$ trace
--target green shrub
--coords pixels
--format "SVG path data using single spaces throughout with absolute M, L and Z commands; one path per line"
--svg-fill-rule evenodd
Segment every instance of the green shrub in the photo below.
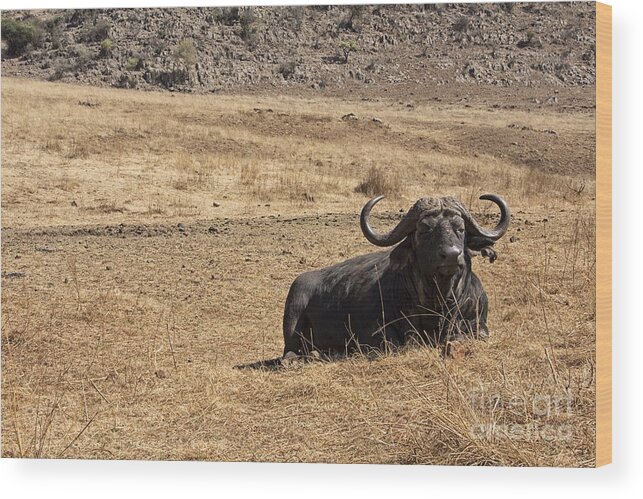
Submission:
M 344 61 L 345 65 L 348 61 L 350 53 L 358 50 L 357 43 L 353 40 L 343 40 L 339 42 L 339 47 L 342 51 L 344 56 Z
M 138 69 L 141 69 L 141 59 L 137 57 L 129 57 L 125 66 L 126 71 L 134 71 Z
M 528 30 L 526 34 L 526 40 L 528 44 L 531 44 L 533 42 L 535 35 L 534 31 Z
M 2 19 L 1 26 L 2 38 L 7 44 L 7 55 L 10 57 L 18 56 L 24 53 L 29 45 L 35 45 L 38 39 L 38 30 L 32 23 L 10 19 Z
M 185 39 L 180 42 L 173 50 L 173 57 L 187 67 L 196 65 L 197 60 L 197 51 L 195 46 L 193 40 L 189 39 Z
M 114 47 L 114 43 L 111 39 L 107 38 L 101 42 L 100 49 L 100 56 L 103 57 L 110 57 L 112 53 Z

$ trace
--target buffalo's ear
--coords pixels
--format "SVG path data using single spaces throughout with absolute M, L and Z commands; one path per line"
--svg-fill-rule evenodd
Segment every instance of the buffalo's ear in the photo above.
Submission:
M 492 247 L 492 243 L 485 246 L 475 248 L 470 245 L 467 245 L 467 250 L 471 256 L 481 256 L 489 259 L 490 263 L 493 263 L 497 258 L 497 253 Z
M 465 246 L 469 249 L 475 252 L 478 252 L 485 248 L 491 248 L 496 242 L 486 237 L 475 235 L 467 234 L 465 241 Z
M 491 247 L 485 247 L 480 250 L 480 253 L 483 258 L 488 258 L 490 263 L 494 263 L 497 258 L 497 254 L 495 250 Z

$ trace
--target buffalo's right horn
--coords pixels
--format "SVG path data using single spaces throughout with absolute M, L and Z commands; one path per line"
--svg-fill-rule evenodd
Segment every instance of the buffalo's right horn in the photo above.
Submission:
M 361 211 L 360 220 L 360 225 L 363 233 L 368 241 L 377 246 L 391 246 L 403 240 L 408 234 L 414 230 L 420 214 L 416 206 L 412 207 L 394 229 L 385 234 L 379 234 L 373 231 L 369 223 L 369 217 L 372 207 L 385 197 L 381 195 L 369 200 Z
M 491 201 L 497 205 L 500 210 L 501 214 L 500 220 L 494 229 L 486 229 L 480 226 L 466 209 L 463 215 L 467 223 L 471 226 L 471 230 L 475 236 L 480 236 L 494 242 L 501 238 L 506 232 L 507 232 L 511 218 L 510 210 L 505 200 L 501 197 L 494 194 L 484 194 L 478 199 Z

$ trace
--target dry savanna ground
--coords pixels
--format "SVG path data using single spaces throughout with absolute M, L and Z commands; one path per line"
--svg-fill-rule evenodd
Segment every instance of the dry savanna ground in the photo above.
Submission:
M 2 456 L 33 457 L 369 463 L 592 466 L 594 462 L 595 413 L 594 344 L 594 114 L 592 109 L 510 106 L 499 100 L 485 104 L 452 101 L 338 100 L 290 95 L 179 95 L 103 89 L 2 78 Z M 387 228 L 421 195 L 458 195 L 484 224 L 494 224 L 496 208 L 476 198 L 485 191 L 504 195 L 514 212 L 510 231 L 497 245 L 499 259 L 493 264 L 475 258 L 474 265 L 490 296 L 490 340 L 466 344 L 464 358 L 444 358 L 438 349 L 425 347 L 369 358 L 357 355 L 332 362 L 313 362 L 277 370 L 235 370 L 232 366 L 280 355 L 282 308 L 291 280 L 300 273 L 373 250 L 360 233 L 357 213 L 370 194 L 380 192 L 388 195 L 373 214 L 377 229 Z

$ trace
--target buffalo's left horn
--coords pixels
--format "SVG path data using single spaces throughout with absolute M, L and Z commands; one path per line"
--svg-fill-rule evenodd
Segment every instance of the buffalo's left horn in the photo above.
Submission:
M 363 233 L 368 241 L 377 246 L 391 246 L 401 241 L 411 232 L 415 229 L 419 214 L 417 209 L 411 208 L 397 226 L 389 232 L 385 234 L 379 234 L 373 231 L 369 223 L 369 217 L 372 207 L 386 196 L 377 196 L 366 203 L 361 212 L 360 219 L 360 225 Z
M 494 229 L 485 229 L 480 226 L 466 209 L 463 210 L 463 217 L 468 227 L 468 231 L 475 237 L 481 237 L 494 242 L 501 238 L 506 233 L 508 229 L 511 217 L 510 211 L 508 205 L 502 197 L 492 194 L 484 194 L 478 199 L 491 201 L 499 207 L 501 214 L 500 220 Z

